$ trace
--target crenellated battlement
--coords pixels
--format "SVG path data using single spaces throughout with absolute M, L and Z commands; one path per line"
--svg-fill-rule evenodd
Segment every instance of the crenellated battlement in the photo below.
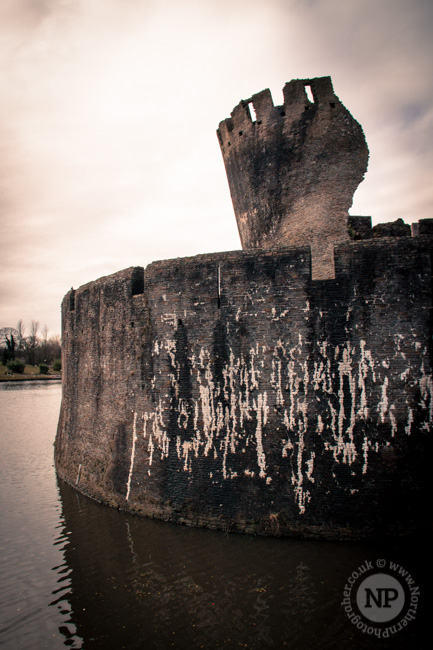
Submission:
M 223 156 L 242 245 L 246 249 L 301 245 L 311 245 L 313 253 L 313 278 L 318 279 L 334 278 L 333 246 L 348 239 L 347 221 L 355 190 L 364 177 L 368 161 L 368 150 L 362 129 L 335 94 L 330 77 L 313 79 L 293 80 L 287 83 L 283 90 L 284 103 L 280 106 L 274 106 L 270 91 L 266 89 L 239 103 L 233 110 L 230 117 L 221 122 L 217 132 Z M 308 98 L 307 87 L 311 90 L 313 101 Z
M 231 113 L 231 117 L 221 121 L 217 132 L 221 147 L 225 148 L 235 145 L 236 139 L 242 137 L 247 129 L 253 130 L 261 126 L 265 127 L 276 122 L 289 122 L 299 118 L 306 111 L 315 111 L 318 106 L 323 110 L 331 110 L 336 108 L 340 101 L 334 92 L 330 77 L 326 77 L 308 80 L 293 80 L 287 83 L 283 89 L 284 105 L 274 106 L 270 90 L 266 89 L 245 100 L 241 100 Z M 310 89 L 315 102 L 311 102 L 306 91 L 307 86 Z

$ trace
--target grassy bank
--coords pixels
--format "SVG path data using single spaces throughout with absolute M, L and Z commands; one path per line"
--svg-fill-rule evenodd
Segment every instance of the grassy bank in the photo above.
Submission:
M 50 368 L 48 374 L 41 374 L 39 370 L 39 366 L 26 365 L 23 374 L 15 373 L 11 374 L 7 367 L 2 363 L 0 363 L 0 382 L 5 381 L 17 381 L 40 380 L 48 380 L 61 379 L 61 372 L 57 372 Z

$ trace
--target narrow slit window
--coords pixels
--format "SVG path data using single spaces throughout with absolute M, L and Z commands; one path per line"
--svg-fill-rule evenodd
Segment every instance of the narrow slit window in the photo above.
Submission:
M 257 115 L 254 107 L 253 102 L 249 102 L 248 105 L 250 116 L 252 120 L 252 122 L 256 122 L 257 120 Z
M 308 100 L 312 103 L 314 103 L 314 98 L 310 84 L 305 86 L 305 91 L 307 95 Z

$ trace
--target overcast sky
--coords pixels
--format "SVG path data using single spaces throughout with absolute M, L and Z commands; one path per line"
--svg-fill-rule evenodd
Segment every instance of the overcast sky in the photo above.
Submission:
M 374 223 L 402 218 L 408 223 L 433 216 L 433 1 L 423 0 L 0 0 L 0 326 L 15 326 L 20 317 L 28 326 L 33 318 L 49 328 L 51 333 L 60 333 L 60 302 L 69 289 L 133 265 L 146 266 L 150 261 L 241 248 L 216 131 L 218 125 L 241 99 L 270 87 L 275 103 L 281 105 L 283 84 L 292 79 L 331 75 L 336 94 L 364 128 L 370 152 L 369 171 L 356 193 L 351 214 L 371 215 Z

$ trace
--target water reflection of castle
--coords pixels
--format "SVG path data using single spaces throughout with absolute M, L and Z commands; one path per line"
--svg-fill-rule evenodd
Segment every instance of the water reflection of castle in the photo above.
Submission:
M 387 543 L 365 546 L 344 545 L 328 542 L 282 541 L 260 537 L 236 536 L 171 525 L 136 517 L 102 506 L 84 497 L 59 480 L 64 522 L 64 528 L 59 539 L 64 545 L 65 565 L 57 568 L 59 587 L 52 602 L 67 614 L 60 630 L 67 646 L 109 650 L 134 649 L 159 650 L 172 647 L 185 649 L 246 647 L 251 649 L 307 647 L 329 650 L 352 643 L 353 630 L 341 606 L 342 586 L 355 567 L 368 556 L 386 557 L 390 554 L 417 575 L 422 575 L 423 550 L 418 541 L 418 555 L 414 554 L 413 547 Z M 421 630 L 419 625 L 392 647 L 405 649 Z

